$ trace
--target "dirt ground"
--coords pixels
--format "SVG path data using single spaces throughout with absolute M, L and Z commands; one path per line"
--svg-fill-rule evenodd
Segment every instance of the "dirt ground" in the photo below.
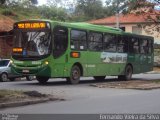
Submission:
M 147 80 L 149 81 L 143 80 L 132 80 L 130 81 L 121 81 L 111 82 L 99 83 L 95 84 L 91 84 L 91 86 L 101 88 L 113 88 L 128 89 L 132 89 L 143 90 L 147 90 L 156 89 L 160 88 L 160 80 Z
M 154 66 L 153 71 L 157 71 L 160 72 L 160 67 L 155 67 Z
M 52 95 L 47 94 L 43 94 L 36 91 L 24 91 L 8 90 L 0 90 L 0 108 L 13 107 L 20 106 L 24 105 L 33 104 L 44 102 L 50 101 L 63 100 L 58 98 L 57 98 Z

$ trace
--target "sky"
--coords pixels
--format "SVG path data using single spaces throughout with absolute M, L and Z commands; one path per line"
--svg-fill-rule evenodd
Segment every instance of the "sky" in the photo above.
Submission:
M 46 3 L 46 0 L 38 0 L 38 4 L 41 5 Z
M 47 4 L 46 3 L 47 0 L 38 0 L 39 5 Z M 104 4 L 106 0 L 102 0 L 102 1 Z M 71 0 L 69 1 L 73 1 L 75 0 Z

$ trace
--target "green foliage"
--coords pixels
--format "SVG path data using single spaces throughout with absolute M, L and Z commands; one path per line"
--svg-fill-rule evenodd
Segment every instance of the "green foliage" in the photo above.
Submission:
M 102 18 L 104 15 L 102 1 L 100 0 L 77 0 L 77 4 L 75 12 L 76 15 L 82 15 L 82 16 L 84 15 L 90 18 L 94 19 L 98 18 Z
M 65 21 L 67 17 L 67 13 L 66 13 L 64 8 L 59 8 L 55 6 L 48 6 L 42 5 L 44 6 L 40 6 L 38 9 L 39 12 L 42 17 L 42 18 L 54 20 L 58 20 Z
M 117 13 L 121 13 L 127 10 L 129 6 L 129 4 L 131 0 L 106 0 L 106 4 L 111 11 L 112 9 L 112 13 L 116 14 Z
M 4 4 L 6 1 L 7 0 L 0 0 L 0 4 Z
M 17 20 L 26 19 L 30 19 L 39 18 L 55 20 L 66 21 L 86 21 L 94 19 L 105 18 L 103 17 L 115 15 L 116 12 L 121 13 L 125 11 L 129 12 L 134 9 L 135 9 L 140 6 L 138 0 L 106 0 L 106 6 L 103 6 L 102 1 L 100 0 L 77 0 L 72 2 L 69 0 L 64 1 L 62 0 L 47 0 L 47 5 L 39 6 L 37 6 L 38 0 L 0 0 L 0 13 L 4 15 L 9 16 Z M 157 19 L 159 19 L 160 18 L 157 14 Z M 142 4 L 145 0 L 141 0 Z M 158 0 L 154 0 L 158 2 L 160 1 Z
M 15 14 L 11 11 L 13 10 L 7 9 L 6 9 L 2 11 L 2 14 L 6 16 L 11 16 Z

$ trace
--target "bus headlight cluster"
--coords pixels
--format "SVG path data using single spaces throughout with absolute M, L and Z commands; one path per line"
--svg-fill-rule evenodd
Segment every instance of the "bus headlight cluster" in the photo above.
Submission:
M 13 62 L 14 61 L 10 60 L 10 63 L 13 64 Z
M 45 65 L 48 65 L 50 63 L 47 61 L 45 61 Z

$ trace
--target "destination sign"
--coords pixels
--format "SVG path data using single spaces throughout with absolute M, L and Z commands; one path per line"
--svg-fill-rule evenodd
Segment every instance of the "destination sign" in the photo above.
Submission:
M 46 28 L 46 23 L 42 22 L 34 22 L 30 23 L 29 22 L 25 23 L 19 23 L 17 24 L 17 28 L 22 29 L 35 29 L 42 28 Z

